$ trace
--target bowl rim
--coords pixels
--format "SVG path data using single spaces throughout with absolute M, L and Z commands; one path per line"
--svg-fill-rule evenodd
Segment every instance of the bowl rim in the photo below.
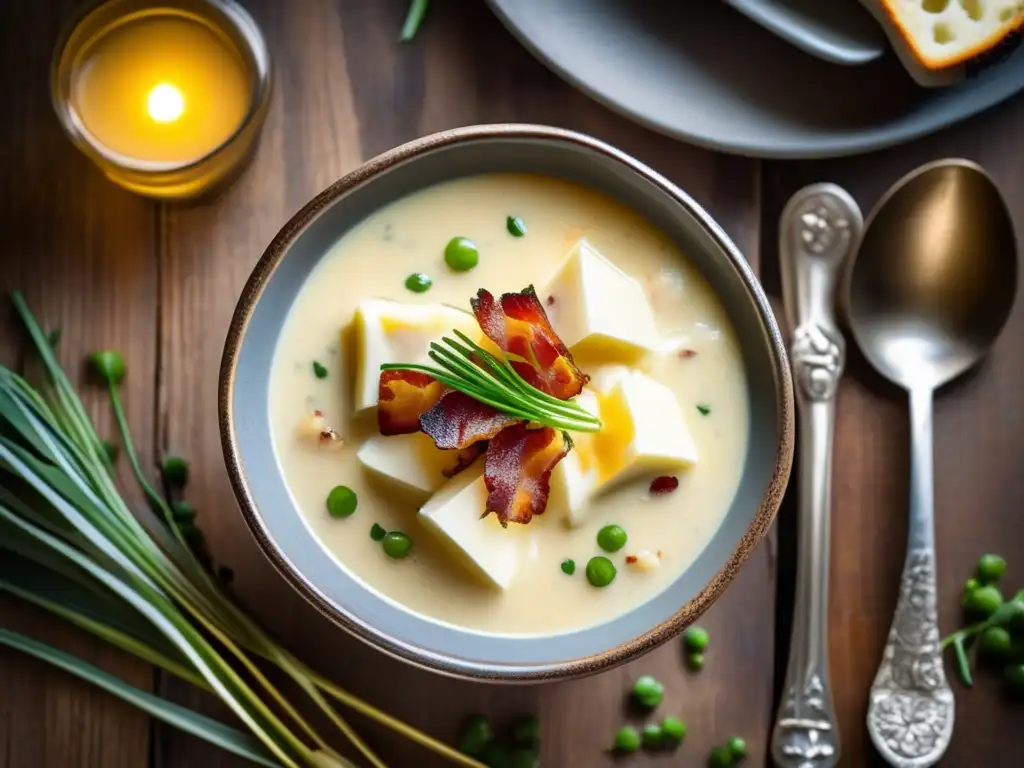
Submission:
M 679 634 L 717 600 L 771 526 L 788 484 L 794 449 L 794 393 L 786 346 L 770 303 L 746 259 L 721 227 L 696 201 L 659 173 L 624 152 L 594 137 L 566 129 L 538 124 L 505 123 L 464 126 L 423 136 L 373 157 L 341 177 L 300 208 L 277 233 L 253 269 L 241 293 L 228 330 L 219 373 L 218 422 L 222 448 L 231 486 L 246 524 L 261 551 L 285 580 L 308 602 L 334 624 L 381 652 L 423 669 L 462 679 L 496 682 L 530 682 L 563 680 L 598 673 L 644 654 Z M 730 260 L 763 324 L 772 369 L 778 419 L 774 462 L 771 479 L 747 528 L 730 555 L 700 592 L 664 621 L 633 638 L 600 653 L 528 668 L 496 668 L 434 652 L 422 651 L 351 620 L 307 582 L 266 530 L 243 469 L 233 410 L 233 396 L 237 363 L 250 319 L 266 285 L 299 236 L 337 199 L 396 165 L 454 144 L 497 139 L 545 141 L 572 145 L 603 155 L 640 175 L 685 210 Z

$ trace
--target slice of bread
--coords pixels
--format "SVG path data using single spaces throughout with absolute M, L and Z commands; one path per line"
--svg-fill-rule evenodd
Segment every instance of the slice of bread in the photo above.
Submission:
M 927 70 L 936 71 L 954 67 L 990 50 L 1024 25 L 1024 0 L 861 0 L 873 12 L 894 41 L 897 34 L 914 58 Z

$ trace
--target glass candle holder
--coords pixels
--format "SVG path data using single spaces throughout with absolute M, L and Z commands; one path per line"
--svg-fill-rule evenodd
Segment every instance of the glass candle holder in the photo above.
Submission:
M 51 92 L 55 111 L 70 139 L 116 183 L 141 195 L 165 199 L 181 199 L 199 196 L 237 173 L 253 153 L 261 131 L 270 94 L 270 58 L 264 37 L 252 17 L 233 0 L 109 0 L 86 11 L 64 34 L 55 51 L 51 75 Z

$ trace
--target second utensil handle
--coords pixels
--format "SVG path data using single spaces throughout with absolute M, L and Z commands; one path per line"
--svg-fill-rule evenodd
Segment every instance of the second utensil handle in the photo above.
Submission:
M 784 303 L 793 337 L 791 353 L 798 410 L 799 449 L 798 546 L 798 568 L 791 644 L 783 695 L 772 738 L 772 757 L 780 768 L 833 768 L 839 759 L 839 742 L 829 680 L 827 635 L 832 449 L 835 427 L 835 396 L 845 362 L 845 344 L 834 317 L 836 287 L 843 264 L 855 245 L 863 223 L 858 206 L 846 192 L 833 184 L 821 184 L 803 189 L 793 197 L 782 214 L 780 244 Z
M 911 450 L 910 511 L 907 549 L 897 605 L 882 661 L 871 688 L 867 720 L 869 733 L 876 748 L 891 766 L 898 768 L 927 768 L 940 760 L 950 741 L 954 722 L 955 702 L 944 673 L 937 613 L 934 532 L 934 491 L 932 423 L 932 390 L 918 386 L 910 391 Z

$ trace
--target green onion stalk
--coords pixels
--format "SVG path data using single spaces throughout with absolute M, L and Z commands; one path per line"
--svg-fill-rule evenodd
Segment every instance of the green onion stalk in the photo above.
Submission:
M 574 401 L 559 399 L 531 385 L 522 378 L 507 359 L 497 357 L 481 347 L 458 330 L 452 330 L 458 340 L 445 337 L 430 345 L 429 357 L 436 365 L 401 363 L 381 365 L 381 371 L 405 370 L 428 374 L 443 384 L 466 394 L 473 398 L 515 418 L 563 430 L 594 433 L 602 428 L 601 420 Z
M 185 521 L 145 477 L 131 438 L 119 391 L 126 374 L 125 362 L 116 351 L 97 352 L 89 358 L 90 369 L 107 388 L 126 458 L 150 505 L 133 513 L 115 486 L 109 445 L 100 440 L 78 396 L 56 358 L 52 344 L 19 293 L 11 298 L 32 342 L 42 375 L 36 386 L 8 368 L 0 365 L 0 591 L 38 606 L 193 685 L 219 696 L 246 729 L 242 731 L 212 720 L 132 686 L 72 656 L 14 632 L 0 628 L 0 643 L 54 664 L 113 693 L 158 718 L 261 765 L 289 768 L 347 768 L 352 766 L 266 677 L 259 661 L 269 662 L 285 673 L 370 766 L 384 768 L 384 763 L 338 712 L 330 699 L 461 765 L 482 768 L 482 764 L 381 711 L 324 678 L 276 642 L 226 595 L 189 543 Z

